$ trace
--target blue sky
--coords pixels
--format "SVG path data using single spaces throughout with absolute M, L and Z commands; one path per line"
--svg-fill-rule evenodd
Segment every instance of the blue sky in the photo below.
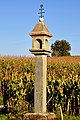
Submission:
M 30 48 L 32 48 L 32 40 L 29 34 L 35 25 L 38 23 L 39 19 L 38 14 L 40 6 L 40 4 L 44 4 L 45 13 L 44 17 L 44 21 L 51 34 L 53 34 L 53 36 L 50 40 L 50 42 L 51 44 L 55 42 L 56 40 L 60 40 L 64 39 L 68 41 L 71 45 L 71 55 L 80 55 L 80 0 L 0 0 L 0 55 L 5 56 L 3 55 L 20 56 L 30 56 L 32 55 L 29 51 Z

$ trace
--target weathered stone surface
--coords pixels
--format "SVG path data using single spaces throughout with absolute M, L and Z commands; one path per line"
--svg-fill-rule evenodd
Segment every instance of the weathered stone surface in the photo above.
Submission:
M 24 115 L 24 120 L 57 120 L 56 115 L 53 113 L 28 113 Z
M 50 52 L 51 53 L 49 46 L 50 45 L 49 38 L 53 36 L 51 35 L 43 21 L 43 19 L 40 19 L 39 23 L 36 25 L 30 34 L 30 35 L 32 38 L 32 49 L 30 49 L 31 53 L 35 55 L 35 78 L 34 87 L 35 85 L 34 90 L 34 111 L 35 113 L 33 114 L 38 113 L 46 113 L 46 87 L 47 71 L 47 56 Z M 43 114 L 44 115 L 40 114 L 32 115 L 34 114 L 30 115 L 30 116 L 28 115 L 25 117 L 29 116 L 28 117 L 27 120 L 29 120 L 28 118 L 31 117 L 30 120 L 47 120 L 48 119 L 46 118 L 51 119 L 51 115 L 47 117 Z M 33 116 L 35 117 L 32 117 Z M 38 118 L 39 117 L 41 118 Z
M 35 84 L 34 82 L 35 86 L 34 99 L 34 109 L 35 113 L 45 113 L 46 111 L 46 78 L 47 74 L 46 76 L 47 72 L 47 56 L 43 55 L 39 55 L 41 56 L 36 56 L 35 59 Z

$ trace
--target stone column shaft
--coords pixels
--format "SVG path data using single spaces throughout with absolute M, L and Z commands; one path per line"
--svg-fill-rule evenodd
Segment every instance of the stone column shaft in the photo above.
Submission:
M 47 69 L 47 56 L 45 55 L 39 55 L 35 56 L 35 83 L 34 98 L 34 105 L 35 113 L 45 113 L 46 111 L 46 83 Z

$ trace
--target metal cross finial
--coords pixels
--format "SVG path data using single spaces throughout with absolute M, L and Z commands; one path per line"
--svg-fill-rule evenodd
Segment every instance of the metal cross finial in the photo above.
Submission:
M 39 9 L 40 11 L 41 12 L 37 13 L 41 15 L 38 17 L 43 18 L 43 16 L 44 18 L 43 13 L 46 13 L 42 11 L 45 9 L 43 8 L 43 4 L 40 5 L 41 8 Z

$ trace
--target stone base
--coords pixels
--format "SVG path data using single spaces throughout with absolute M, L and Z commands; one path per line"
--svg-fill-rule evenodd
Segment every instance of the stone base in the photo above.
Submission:
M 24 120 L 57 120 L 56 115 L 53 113 L 26 113 L 24 116 Z

